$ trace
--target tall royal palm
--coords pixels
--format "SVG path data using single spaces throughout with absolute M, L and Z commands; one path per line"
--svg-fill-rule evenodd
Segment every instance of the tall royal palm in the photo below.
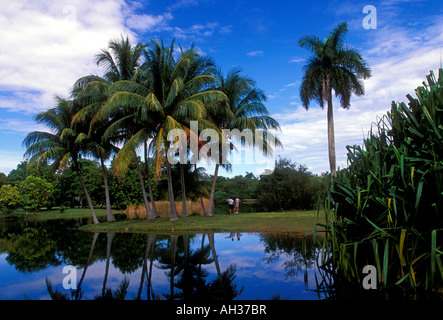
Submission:
M 346 23 L 339 23 L 332 31 L 324 41 L 313 35 L 308 35 L 301 38 L 298 43 L 300 47 L 308 49 L 313 53 L 304 68 L 304 74 L 300 90 L 300 97 L 304 107 L 308 110 L 309 104 L 311 100 L 316 100 L 322 109 L 326 101 L 328 105 L 327 112 L 328 134 L 328 149 L 331 174 L 335 175 L 336 168 L 335 142 L 332 97 L 332 90 L 334 90 L 335 96 L 339 97 L 341 106 L 347 110 L 350 106 L 350 99 L 352 94 L 359 96 L 364 95 L 364 87 L 361 79 L 368 79 L 371 75 L 371 70 L 358 52 L 354 49 L 350 48 L 344 44 L 344 36 L 348 30 Z
M 260 133 L 271 136 L 275 143 L 275 146 L 281 146 L 280 140 L 272 134 L 271 130 L 280 130 L 279 123 L 271 116 L 265 104 L 266 100 L 266 96 L 262 90 L 256 87 L 255 81 L 242 74 L 240 70 L 234 69 L 229 72 L 225 77 L 220 70 L 217 73 L 218 85 L 218 89 L 226 95 L 227 99 L 220 102 L 207 104 L 208 117 L 212 123 L 216 124 L 220 131 L 223 129 L 251 130 L 255 142 L 263 137 L 255 136 L 256 130 L 261 130 Z M 215 165 L 215 169 L 209 201 L 209 206 L 207 212 L 209 216 L 213 215 L 213 205 L 215 190 L 219 167 L 229 155 L 223 154 L 222 150 L 227 150 L 231 148 L 224 148 L 219 144 L 219 158 Z M 272 146 L 267 144 L 268 139 L 264 139 L 263 144 L 269 154 L 273 153 Z M 231 144 L 236 141 L 226 141 Z M 223 138 L 218 140 L 222 142 Z M 229 164 L 225 167 L 229 168 Z
M 102 117 L 106 117 L 125 108 L 127 114 L 115 123 L 125 123 L 131 118 L 137 130 L 125 144 L 114 160 L 116 170 L 126 167 L 132 150 L 143 142 L 146 137 L 153 137 L 149 148 L 155 156 L 155 171 L 158 176 L 162 164 L 166 164 L 168 183 L 168 191 L 170 206 L 170 220 L 176 220 L 178 217 L 175 205 L 171 172 L 171 164 L 167 159 L 167 153 L 172 144 L 168 139 L 168 133 L 174 129 L 181 129 L 188 133 L 190 132 L 189 125 L 190 121 L 197 121 L 201 124 L 207 124 L 205 102 L 225 100 L 225 96 L 222 92 L 215 90 L 209 90 L 215 79 L 207 70 L 210 65 L 206 59 L 201 59 L 193 48 L 185 51 L 181 50 L 177 58 L 174 57 L 174 43 L 169 47 L 165 47 L 163 43 L 153 41 L 146 50 L 145 57 L 146 61 L 140 71 L 142 82 L 128 81 L 118 81 L 110 88 L 113 93 L 108 102 L 107 108 L 103 108 Z
M 45 162 L 51 162 L 50 170 L 54 172 L 57 171 L 57 176 L 60 176 L 64 169 L 71 163 L 72 170 L 76 172 L 83 189 L 86 198 L 95 224 L 99 223 L 93 207 L 92 202 L 82 177 L 79 158 L 84 146 L 82 140 L 82 133 L 84 128 L 80 128 L 80 125 L 72 126 L 71 123 L 73 117 L 78 110 L 78 106 L 71 100 L 57 98 L 57 105 L 49 110 L 40 113 L 35 116 L 35 120 L 48 126 L 51 132 L 34 131 L 28 134 L 22 143 L 26 146 L 25 157 L 30 157 L 29 164 L 37 163 L 37 166 Z

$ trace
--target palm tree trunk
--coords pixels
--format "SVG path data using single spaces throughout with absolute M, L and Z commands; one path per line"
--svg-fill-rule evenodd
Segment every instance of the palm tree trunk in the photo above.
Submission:
M 150 208 L 148 199 L 147 198 L 146 191 L 142 174 L 138 160 L 138 159 L 135 155 L 134 160 L 137 170 L 137 172 L 139 177 L 139 181 L 141 186 L 143 198 L 145 206 L 146 212 L 146 216 L 148 220 L 151 220 L 156 218 L 152 212 Z
M 170 207 L 170 220 L 177 220 L 178 218 L 177 211 L 176 209 L 174 196 L 172 184 L 171 167 L 171 163 L 170 165 L 169 161 L 166 161 L 167 172 L 168 186 L 168 192 Z
M 336 163 L 335 142 L 334 125 L 333 114 L 332 97 L 333 96 L 329 95 L 328 104 L 327 116 L 328 128 L 328 148 L 329 158 L 330 168 L 332 175 L 336 176 Z
M 182 164 L 180 164 L 180 172 L 181 182 L 182 200 L 182 211 L 181 215 L 182 217 L 186 217 L 188 216 L 186 198 L 185 182 L 184 173 L 184 165 Z
M 116 220 L 115 219 L 112 213 L 110 198 L 108 181 L 106 167 L 105 168 L 103 157 L 100 157 L 101 163 L 102 173 L 104 182 L 105 192 L 105 197 L 107 213 L 107 220 L 108 222 L 112 222 Z
M 157 208 L 156 210 L 155 201 L 153 195 L 152 189 L 150 176 L 150 172 L 148 160 L 147 147 L 147 141 L 144 146 L 144 147 L 145 167 L 148 190 L 152 207 L 152 211 L 154 216 L 159 218 L 159 214 Z
M 214 178 L 213 178 L 211 191 L 209 199 L 208 209 L 207 212 L 207 216 L 214 216 L 213 207 L 215 191 L 218 174 L 219 166 L 221 164 L 217 163 L 216 162 L 215 167 Z
M 207 213 L 206 208 L 204 204 L 203 198 L 204 197 L 200 196 L 201 205 L 205 216 L 207 215 Z
M 77 169 L 76 171 L 84 192 L 90 209 L 92 214 L 94 224 L 99 224 L 99 222 L 95 213 L 92 203 L 91 199 L 88 192 L 81 175 L 80 171 Z

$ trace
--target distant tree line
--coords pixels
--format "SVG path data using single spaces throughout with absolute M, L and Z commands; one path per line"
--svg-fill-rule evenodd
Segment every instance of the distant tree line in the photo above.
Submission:
M 264 175 L 257 177 L 252 173 L 248 173 L 244 176 L 239 175 L 232 178 L 222 177 L 218 177 L 217 188 L 215 195 L 215 205 L 226 204 L 226 200 L 230 197 L 238 197 L 242 200 L 249 199 L 255 199 L 255 206 L 258 211 L 270 211 L 303 210 L 316 208 L 319 197 L 325 197 L 327 188 L 329 184 L 329 175 L 326 174 L 318 175 L 311 173 L 306 166 L 292 161 L 286 158 L 278 158 L 275 163 L 275 168 L 273 173 L 269 175 Z
M 230 178 L 219 175 L 214 200 L 216 206 L 224 206 L 229 197 L 239 197 L 242 201 L 253 199 L 257 210 L 262 211 L 275 211 L 311 209 L 315 207 L 319 196 L 324 196 L 329 181 L 327 175 L 315 175 L 308 171 L 307 167 L 285 158 L 278 158 L 275 163 L 275 169 L 272 175 L 258 176 L 247 172 L 244 176 L 240 175 Z M 84 196 L 83 190 L 75 172 L 68 167 L 59 177 L 49 172 L 49 166 L 43 166 L 37 171 L 35 167 L 29 167 L 27 161 L 23 161 L 7 175 L 0 173 L 0 210 L 6 212 L 19 208 L 23 208 L 28 211 L 37 211 L 43 207 L 50 209 L 57 207 L 65 208 L 76 207 L 87 207 L 87 202 Z M 110 193 L 112 206 L 117 209 L 124 209 L 129 205 L 138 205 L 143 203 L 143 197 L 136 166 L 132 164 L 123 179 L 113 175 L 112 165 L 107 169 Z M 84 178 L 84 182 L 89 191 L 94 207 L 105 207 L 105 196 L 101 168 L 98 161 L 80 158 L 79 162 Z M 208 198 L 210 193 L 214 176 L 207 175 L 204 169 L 189 165 L 185 170 L 187 185 L 187 197 L 194 201 L 198 201 L 200 197 Z M 168 185 L 165 171 L 157 180 L 151 171 L 150 177 L 153 196 L 155 201 L 168 200 Z M 178 166 L 172 166 L 173 186 L 175 191 L 180 195 L 180 170 Z M 142 169 L 145 162 L 140 161 Z

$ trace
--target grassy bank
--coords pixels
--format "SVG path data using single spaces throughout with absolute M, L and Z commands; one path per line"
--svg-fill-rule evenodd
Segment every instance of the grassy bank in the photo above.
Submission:
M 127 220 L 109 223 L 110 222 L 103 222 L 97 225 L 90 224 L 82 227 L 81 229 L 86 231 L 101 232 L 139 232 L 143 233 L 154 232 L 160 233 L 213 232 L 291 232 L 303 234 L 312 231 L 317 221 L 317 210 L 310 211 L 290 212 L 269 212 L 247 213 L 241 213 L 237 215 L 217 214 L 213 217 L 197 216 L 195 215 L 184 218 L 180 218 L 175 221 L 171 221 L 167 218 L 159 218 L 149 221 L 144 219 L 136 220 Z M 321 214 L 319 222 L 323 222 Z
M 88 209 L 84 209 L 70 208 L 66 209 L 62 212 L 58 209 L 46 210 L 42 210 L 36 213 L 32 212 L 27 213 L 22 209 L 17 209 L 11 213 L 5 214 L 0 214 L 0 219 L 8 220 L 9 219 L 43 219 L 41 220 L 50 219 L 77 218 L 86 218 L 91 217 L 91 211 Z M 94 209 L 97 216 L 106 216 L 106 209 L 98 208 Z M 114 214 L 123 213 L 123 211 L 112 210 Z

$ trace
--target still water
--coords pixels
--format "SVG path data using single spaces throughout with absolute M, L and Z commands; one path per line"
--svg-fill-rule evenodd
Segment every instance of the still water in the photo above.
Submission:
M 316 251 L 309 240 L 303 243 L 303 238 L 285 234 L 223 233 L 179 235 L 116 233 L 91 233 L 78 230 L 79 226 L 88 222 L 83 219 L 64 219 L 66 220 L 0 222 L 0 300 L 44 299 L 59 298 L 90 300 L 103 298 L 148 299 L 185 299 L 189 300 L 238 299 L 266 300 L 273 299 L 315 300 L 320 298 L 312 288 L 315 284 Z M 77 286 L 77 290 L 68 289 L 70 285 Z

